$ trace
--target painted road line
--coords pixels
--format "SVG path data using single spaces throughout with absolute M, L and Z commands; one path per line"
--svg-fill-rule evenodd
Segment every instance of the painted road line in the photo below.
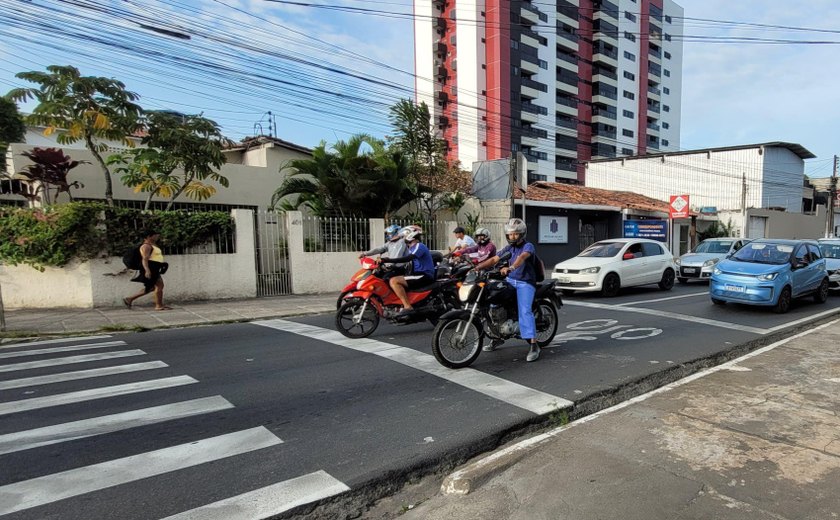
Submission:
M 324 471 L 318 471 L 313 473 L 268 486 L 249 492 L 168 517 L 162 520 L 261 520 L 273 517 L 290 509 L 335 495 L 349 490 L 350 488 Z
M 153 369 L 169 367 L 167 364 L 161 361 L 146 362 L 85 370 L 67 372 L 49 375 L 33 377 L 4 381 L 0 381 L 0 390 L 57 383 L 62 382 L 121 374 Z
M 674 313 L 660 310 L 652 309 L 629 307 L 620 307 L 617 305 L 611 305 L 574 301 L 564 301 L 564 305 L 576 306 L 606 310 L 615 311 L 636 313 L 685 321 L 717 327 L 763 335 L 768 334 L 768 329 L 753 327 L 693 316 Z
M 666 301 L 685 298 L 700 296 L 708 296 L 710 292 L 706 291 L 705 292 L 693 293 L 676 296 L 666 297 L 661 298 L 630 302 L 615 305 L 619 307 L 624 306 L 638 305 L 650 303 Z
M 3 344 L 0 348 L 7 348 L 22 347 L 51 344 L 62 343 L 66 343 L 76 341 L 87 341 L 111 338 L 113 336 L 107 335 L 99 335 L 97 336 L 74 337 L 70 338 L 61 338 L 28 342 L 23 342 L 8 344 Z
M 293 333 L 321 341 L 382 357 L 449 381 L 523 409 L 541 415 L 572 406 L 571 401 L 500 378 L 474 369 L 465 368 L 456 370 L 446 368 L 439 364 L 433 356 L 416 351 L 412 349 L 369 339 L 349 339 L 335 331 L 309 325 L 279 319 L 253 322 L 253 324 Z
M 137 349 L 132 350 L 74 356 L 37 361 L 19 363 L 7 365 L 0 365 L 0 372 L 9 372 L 47 367 L 64 365 L 126 357 L 141 355 L 147 355 L 144 351 Z
M 233 404 L 220 396 L 208 397 L 98 417 L 3 435 L 0 435 L 0 455 L 109 433 L 126 429 L 149 425 L 233 408 Z
M 79 391 L 43 397 L 0 403 L 0 416 L 9 414 L 38 409 L 82 402 L 116 396 L 156 390 L 195 383 L 199 382 L 188 375 L 165 378 Z
M 179 445 L 32 479 L 0 487 L 0 515 L 9 514 L 107 488 L 246 453 L 280 444 L 283 442 L 263 426 Z
M 840 309 L 835 308 L 828 310 L 793 321 L 776 326 L 766 329 L 768 333 L 775 332 L 787 328 L 802 324 L 817 319 L 834 314 L 840 314 Z
M 56 347 L 36 350 L 11 352 L 0 353 L 0 359 L 5 359 L 17 357 L 33 356 L 90 349 L 120 346 L 124 346 L 127 344 L 122 341 L 114 341 L 110 342 L 88 344 L 60 347 Z

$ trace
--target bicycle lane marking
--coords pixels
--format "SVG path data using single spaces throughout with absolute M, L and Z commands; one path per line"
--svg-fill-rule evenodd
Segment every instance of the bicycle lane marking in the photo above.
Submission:
M 702 324 L 761 335 L 765 335 L 772 331 L 772 330 L 731 323 L 695 316 L 686 315 L 660 310 L 632 307 L 584 302 L 564 301 L 564 305 L 592 308 L 611 311 L 634 313 L 686 321 L 697 324 Z
M 572 401 L 506 380 L 471 368 L 449 369 L 440 365 L 434 357 L 409 348 L 370 339 L 354 339 L 348 338 L 335 331 L 319 327 L 280 319 L 251 322 L 252 324 L 301 335 L 316 340 L 362 352 L 376 355 L 443 379 L 538 415 L 542 415 L 573 406 Z

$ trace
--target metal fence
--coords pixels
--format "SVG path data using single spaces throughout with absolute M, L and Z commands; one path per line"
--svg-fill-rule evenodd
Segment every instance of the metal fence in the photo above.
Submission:
M 386 222 L 386 227 L 393 224 L 396 224 L 402 227 L 409 225 L 419 225 L 423 230 L 424 234 L 423 241 L 429 249 L 436 250 L 448 250 L 450 239 L 453 229 L 447 229 L 447 225 L 446 221 L 430 220 L 393 219 Z
M 353 218 L 311 217 L 303 217 L 304 252 L 348 252 L 365 251 L 371 249 L 370 238 L 370 219 Z

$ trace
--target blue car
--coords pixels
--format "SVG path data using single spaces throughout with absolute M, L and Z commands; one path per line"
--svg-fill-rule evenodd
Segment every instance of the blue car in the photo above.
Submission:
M 810 240 L 792 240 L 761 239 L 750 242 L 716 266 L 710 281 L 710 294 L 713 304 L 722 305 L 728 302 L 772 307 L 776 313 L 784 313 L 789 310 L 792 299 L 812 295 L 817 303 L 822 303 L 827 300 L 829 291 L 829 278 L 826 268 L 826 261 L 822 256 L 818 243 Z

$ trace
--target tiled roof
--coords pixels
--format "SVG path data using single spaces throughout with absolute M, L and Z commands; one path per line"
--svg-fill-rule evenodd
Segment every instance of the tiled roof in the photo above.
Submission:
M 262 136 L 248 137 L 244 138 L 241 142 L 232 144 L 228 149 L 247 149 L 262 145 L 263 144 L 271 143 L 291 150 L 297 151 L 311 155 L 312 154 L 312 150 L 303 146 L 283 140 L 279 138 L 261 135 Z
M 669 212 L 669 203 L 631 192 L 609 190 L 585 187 L 580 185 L 544 182 L 534 182 L 527 187 L 527 201 L 551 202 L 565 204 L 600 206 L 608 206 L 646 211 Z M 521 198 L 522 194 L 521 189 L 517 186 L 517 198 Z

